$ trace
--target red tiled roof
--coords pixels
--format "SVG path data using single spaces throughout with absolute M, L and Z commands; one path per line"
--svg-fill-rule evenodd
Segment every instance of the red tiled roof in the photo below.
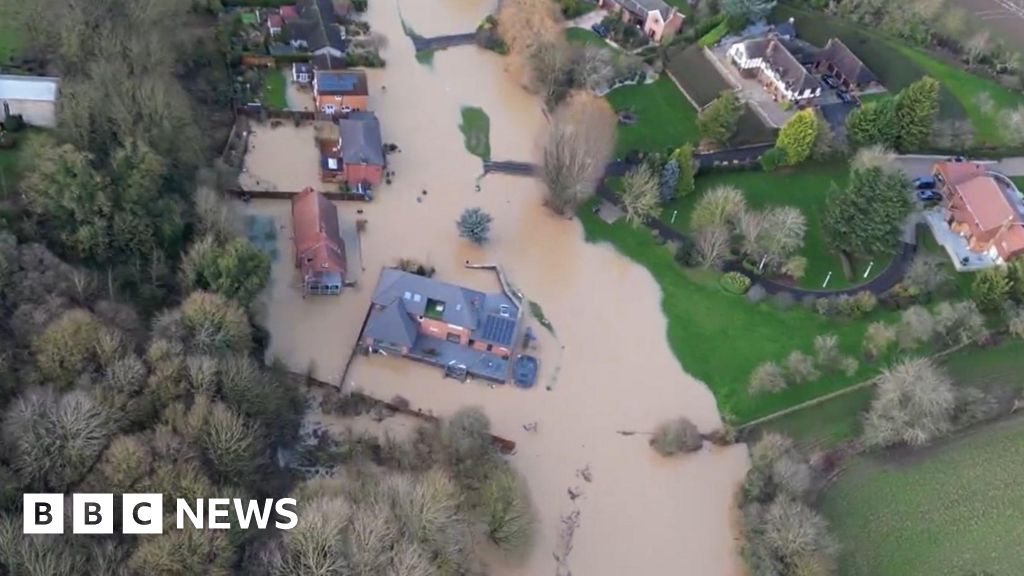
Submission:
M 280 15 L 272 14 L 268 18 L 268 24 L 270 28 L 279 29 L 283 27 L 284 21 Z
M 299 13 L 298 8 L 294 5 L 286 5 L 279 8 L 281 18 L 286 22 L 290 22 L 299 18 Z
M 311 188 L 307 188 L 292 199 L 293 233 L 297 259 L 304 273 L 323 271 L 337 272 L 345 276 L 347 269 L 344 243 L 340 237 L 337 210 L 333 203 L 324 196 Z

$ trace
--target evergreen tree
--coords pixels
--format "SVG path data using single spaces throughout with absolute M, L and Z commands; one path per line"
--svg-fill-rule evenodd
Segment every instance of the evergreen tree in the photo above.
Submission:
M 927 76 L 912 84 L 900 92 L 895 101 L 895 113 L 898 129 L 895 142 L 895 148 L 903 153 L 912 151 L 921 146 L 927 140 L 931 133 L 939 110 L 939 94 L 940 84 L 934 79 Z
M 832 193 L 827 202 L 823 224 L 826 239 L 834 249 L 864 256 L 872 256 L 893 253 L 899 243 L 904 222 L 911 209 L 911 202 L 906 192 L 907 184 L 901 171 L 883 169 L 880 165 L 852 170 L 849 186 L 845 191 Z
M 814 109 L 806 109 L 795 114 L 781 129 L 776 143 L 776 148 L 785 151 L 787 164 L 792 165 L 799 164 L 808 159 L 813 151 L 819 128 Z
M 851 144 L 855 146 L 883 145 L 890 148 L 894 147 L 898 134 L 899 128 L 896 121 L 896 108 L 894 100 L 890 99 L 881 101 L 866 103 L 852 112 L 847 119 L 847 136 Z
M 673 155 L 679 167 L 679 174 L 676 186 L 676 195 L 680 197 L 685 197 L 694 192 L 695 188 L 695 180 L 696 166 L 694 160 L 694 148 L 692 144 L 686 143 L 676 150 Z
M 723 91 L 720 96 L 707 106 L 698 116 L 698 127 L 702 139 L 710 142 L 717 146 L 725 146 L 736 131 L 738 120 L 742 114 L 743 106 L 734 93 L 730 91 Z

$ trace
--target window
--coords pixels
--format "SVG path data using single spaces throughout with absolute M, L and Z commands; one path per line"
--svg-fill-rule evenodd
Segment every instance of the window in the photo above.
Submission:
M 447 333 L 447 338 L 446 336 L 447 341 L 455 343 L 459 343 L 461 342 L 461 338 L 459 334 L 455 333 Z
M 491 344 L 487 344 L 486 349 L 489 353 L 490 352 L 493 350 L 493 345 Z

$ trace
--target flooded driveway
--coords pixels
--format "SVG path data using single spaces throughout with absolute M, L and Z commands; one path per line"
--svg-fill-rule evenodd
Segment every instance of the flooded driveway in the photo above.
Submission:
M 470 46 L 437 53 L 429 67 L 416 62 L 394 1 L 371 1 L 368 17 L 376 31 L 388 35 L 387 69 L 370 72 L 371 108 L 380 116 L 385 140 L 402 148 L 388 160 L 397 174 L 393 185 L 380 187 L 372 204 L 338 204 L 344 217 L 367 220 L 362 238 L 363 282 L 339 296 L 302 299 L 291 261 L 289 205 L 281 201 L 252 201 L 246 210 L 277 218 L 279 252 L 261 318 L 272 334 L 269 352 L 300 372 L 311 370 L 319 379 L 338 383 L 363 322 L 379 270 L 401 258 L 414 258 L 437 267 L 437 278 L 489 292 L 500 289 L 492 273 L 464 268 L 465 261 L 501 264 L 512 282 L 530 299 L 541 304 L 558 338 L 533 325 L 540 338 L 537 354 L 542 362 L 538 385 L 529 391 L 442 379 L 439 370 L 390 357 L 356 358 L 345 384 L 386 400 L 400 394 L 420 409 L 444 416 L 465 405 L 482 405 L 492 420 L 495 433 L 516 441 L 519 450 L 510 460 L 528 481 L 538 520 L 536 541 L 526 558 L 505 558 L 491 549 L 485 553 L 495 576 L 539 576 L 556 574 L 555 554 L 564 549 L 563 518 L 579 513 L 568 568 L 582 576 L 661 575 L 728 576 L 745 573 L 738 552 L 735 495 L 747 466 L 746 447 L 710 448 L 681 458 L 661 459 L 646 444 L 647 436 L 618 433 L 650 431 L 663 419 L 684 414 L 706 432 L 721 424 L 714 399 L 706 387 L 685 373 L 667 346 L 659 289 L 650 274 L 606 245 L 586 244 L 578 221 L 559 218 L 543 208 L 541 184 L 530 179 L 491 175 L 480 181 L 481 163 L 465 150 L 459 128 L 461 106 L 480 106 L 489 116 L 493 158 L 537 161 L 546 124 L 538 99 L 524 92 L 506 70 L 507 60 Z M 405 0 L 400 15 L 422 36 L 469 31 L 493 8 L 493 3 L 477 0 Z M 312 143 L 303 144 L 285 130 L 284 145 L 261 151 L 272 139 L 260 134 L 257 145 L 267 163 L 247 162 L 255 177 L 287 190 L 316 179 L 308 158 Z M 465 207 L 480 206 L 494 216 L 490 243 L 481 249 L 458 237 L 454 222 Z M 535 432 L 523 427 L 536 421 Z

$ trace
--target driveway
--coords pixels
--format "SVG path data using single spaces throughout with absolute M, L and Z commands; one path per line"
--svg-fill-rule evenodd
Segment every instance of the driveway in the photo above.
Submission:
M 607 15 L 607 11 L 602 9 L 597 9 L 572 20 L 566 22 L 566 27 L 574 27 L 587 29 L 589 30 L 593 25 L 601 23 Z
M 845 137 L 846 124 L 846 120 L 849 114 L 856 108 L 856 104 L 838 101 L 827 104 L 822 104 L 819 108 L 824 118 L 829 124 L 833 133 L 838 137 Z
M 910 178 L 931 175 L 933 165 L 937 162 L 947 160 L 948 156 L 924 155 L 907 155 L 903 156 L 897 156 L 895 162 Z M 986 164 L 992 170 L 1013 177 L 1019 177 L 1024 176 L 1024 157 L 1011 157 L 993 161 L 971 158 L 970 160 L 976 161 Z

